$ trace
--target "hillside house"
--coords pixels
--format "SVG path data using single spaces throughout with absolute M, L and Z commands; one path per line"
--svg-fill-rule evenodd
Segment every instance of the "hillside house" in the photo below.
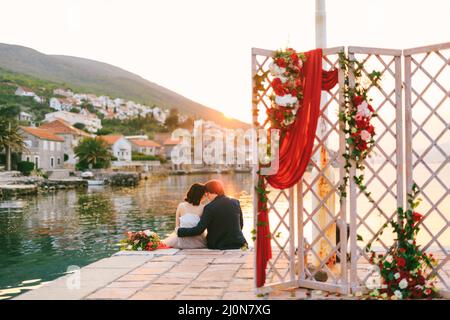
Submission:
M 109 146 L 112 153 L 115 158 L 117 158 L 117 161 L 127 161 L 127 162 L 131 161 L 132 151 L 132 146 L 131 142 L 127 140 L 124 136 L 120 135 L 107 135 L 103 136 L 97 136 L 106 142 Z
M 144 154 L 144 155 L 155 156 L 159 155 L 161 152 L 162 146 L 154 141 L 147 139 L 132 139 L 128 138 L 132 145 L 132 151 Z
M 38 128 L 47 130 L 58 136 L 62 137 L 64 139 L 63 150 L 68 157 L 67 161 L 65 163 L 66 167 L 73 168 L 77 162 L 77 158 L 75 154 L 74 149 L 79 144 L 80 140 L 86 137 L 90 137 L 91 135 L 85 132 L 74 127 L 68 123 L 60 119 L 55 120 L 44 124 Z
M 101 121 L 95 114 L 90 113 L 86 115 L 85 114 L 68 112 L 66 111 L 57 111 L 55 112 L 49 113 L 45 115 L 45 122 L 50 122 L 55 120 L 60 119 L 72 125 L 76 123 L 81 123 L 85 125 L 86 129 L 90 132 L 95 133 L 97 130 L 102 128 Z
M 61 169 L 63 168 L 64 157 L 64 153 L 63 149 L 64 139 L 48 130 L 39 128 L 29 127 L 22 127 L 18 130 L 23 137 L 28 150 L 22 154 L 22 160 L 32 162 L 35 164 L 35 168 L 39 168 L 44 170 Z

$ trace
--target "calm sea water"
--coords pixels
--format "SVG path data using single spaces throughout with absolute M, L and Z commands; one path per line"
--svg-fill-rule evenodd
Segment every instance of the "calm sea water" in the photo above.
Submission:
M 172 232 L 175 224 L 175 210 L 177 205 L 183 198 L 188 186 L 195 182 L 203 182 L 212 178 L 222 179 L 229 195 L 240 199 L 245 219 L 244 231 L 249 242 L 252 225 L 251 174 L 231 174 L 229 175 L 201 175 L 173 176 L 143 180 L 137 188 L 89 187 L 87 191 L 68 190 L 22 199 L 0 201 L 0 291 L 0 296 L 10 296 L 16 294 L 14 288 L 23 288 L 59 277 L 72 265 L 83 266 L 110 255 L 117 250 L 116 244 L 124 236 L 124 232 L 131 230 L 151 229 L 164 236 Z M 41 279 L 31 284 L 26 284 L 30 280 Z

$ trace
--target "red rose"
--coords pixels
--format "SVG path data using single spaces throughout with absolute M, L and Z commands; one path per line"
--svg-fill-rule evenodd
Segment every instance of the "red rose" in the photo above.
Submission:
M 282 83 L 280 78 L 274 78 L 272 81 L 271 85 L 276 95 L 280 96 L 284 96 L 285 92 L 284 90 L 283 83 Z
M 361 151 L 365 151 L 367 148 L 367 142 L 362 140 L 360 141 L 359 141 L 358 145 L 358 149 Z
M 401 248 L 400 247 L 399 252 L 403 253 L 407 251 L 403 248 Z
M 375 129 L 373 125 L 369 124 L 366 129 L 371 135 L 374 135 L 375 133 Z
M 368 123 L 365 119 L 361 119 L 363 120 L 358 120 L 356 121 L 356 125 L 358 129 L 365 129 L 367 127 Z
M 292 61 L 294 65 L 297 65 L 299 61 L 299 59 L 296 53 L 292 53 L 291 56 L 290 55 Z
M 373 113 L 374 112 L 374 108 L 369 104 L 368 105 L 368 109 Z
M 363 97 L 359 96 L 355 96 L 353 99 L 353 102 L 354 106 L 358 106 L 363 102 L 365 101 Z
M 286 66 L 286 62 L 284 58 L 279 58 L 276 60 L 276 64 L 281 68 L 285 68 Z
M 413 212 L 413 213 L 412 217 L 414 222 L 419 222 L 423 217 L 422 215 L 416 212 Z
M 398 267 L 402 268 L 406 266 L 406 261 L 405 259 L 401 257 L 397 257 L 396 259 L 397 265 Z
M 291 89 L 291 95 L 295 97 L 297 97 L 297 92 L 294 88 L 292 91 Z

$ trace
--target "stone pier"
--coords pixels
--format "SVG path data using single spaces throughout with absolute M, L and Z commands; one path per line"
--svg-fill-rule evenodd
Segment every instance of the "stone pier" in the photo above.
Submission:
M 120 252 L 108 258 L 103 259 L 82 268 L 77 272 L 63 276 L 38 288 L 20 295 L 15 298 L 19 300 L 34 299 L 54 300 L 105 299 L 158 300 L 206 300 L 213 299 L 236 300 L 277 299 L 305 299 L 307 295 L 305 289 L 279 290 L 264 296 L 257 296 L 254 289 L 253 251 L 231 250 L 220 251 L 203 249 L 193 250 L 166 249 L 153 252 Z

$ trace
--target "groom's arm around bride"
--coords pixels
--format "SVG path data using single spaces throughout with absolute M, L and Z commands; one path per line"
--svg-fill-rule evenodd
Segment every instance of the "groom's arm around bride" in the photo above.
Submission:
M 207 245 L 209 249 L 238 249 L 242 247 L 247 243 L 242 233 L 243 221 L 242 211 L 238 200 L 230 198 L 225 195 L 222 183 L 217 180 L 212 180 L 206 183 L 206 189 L 208 193 L 208 197 L 211 202 L 205 206 L 202 216 L 197 226 L 192 228 L 179 228 L 177 233 L 179 237 L 184 237 L 195 236 L 201 234 L 207 229 Z

